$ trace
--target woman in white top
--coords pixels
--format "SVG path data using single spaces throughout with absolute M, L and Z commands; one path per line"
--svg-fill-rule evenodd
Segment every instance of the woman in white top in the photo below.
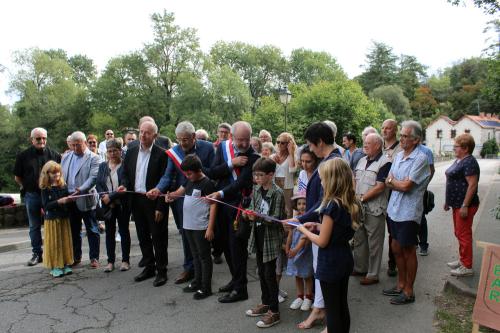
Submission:
M 275 175 L 275 181 L 278 186 L 283 189 L 285 200 L 285 207 L 287 218 L 291 218 L 293 214 L 291 197 L 293 196 L 293 191 L 295 183 L 294 175 L 297 169 L 295 158 L 295 152 L 297 148 L 294 138 L 290 133 L 284 132 L 279 135 L 276 142 L 277 148 L 277 152 L 270 157 L 277 163 Z

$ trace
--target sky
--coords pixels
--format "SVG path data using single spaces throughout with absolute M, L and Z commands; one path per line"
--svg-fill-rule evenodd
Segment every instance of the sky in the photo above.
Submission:
M 404 54 L 416 56 L 419 62 L 429 67 L 431 73 L 450 66 L 462 59 L 481 55 L 487 36 L 482 32 L 492 17 L 484 14 L 467 0 L 467 6 L 452 6 L 445 0 L 360 0 L 356 1 L 334 0 L 292 0 L 284 1 L 262 0 L 197 0 L 143 0 L 139 1 L 117 0 L 18 0 L 0 2 L 0 64 L 7 68 L 0 76 L 0 104 L 12 104 L 17 97 L 7 94 L 10 77 L 18 71 L 12 60 L 14 51 L 35 47 L 43 49 L 60 48 L 66 51 L 68 55 L 83 54 L 93 59 L 99 71 L 103 70 L 110 59 L 140 49 L 152 39 L 150 14 L 166 11 L 175 12 L 176 24 L 197 29 L 202 49 L 206 53 L 216 41 L 240 41 L 259 46 L 270 44 L 278 47 L 288 56 L 293 49 L 304 48 L 331 53 L 350 78 L 360 74 L 373 41 L 382 42 L 393 48 L 394 55 Z

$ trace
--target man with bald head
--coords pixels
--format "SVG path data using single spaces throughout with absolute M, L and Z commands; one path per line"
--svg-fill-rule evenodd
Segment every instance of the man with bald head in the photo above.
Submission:
M 47 131 L 42 128 L 34 128 L 31 132 L 30 138 L 31 146 L 17 155 L 14 170 L 14 179 L 19 186 L 26 206 L 29 224 L 29 235 L 31 240 L 32 252 L 32 257 L 27 264 L 29 266 L 34 266 L 42 261 L 42 241 L 41 228 L 42 220 L 41 211 L 42 205 L 39 184 L 39 177 L 41 169 L 45 163 L 52 160 L 59 163 L 61 159 L 61 155 L 46 146 L 47 140 Z
M 383 150 L 383 154 L 389 158 L 392 162 L 394 158 L 402 149 L 399 142 L 397 138 L 398 125 L 396 120 L 392 119 L 387 119 L 383 122 L 381 130 L 382 136 L 384 140 Z M 397 276 L 397 271 L 395 258 L 391 246 L 392 240 L 392 236 L 390 232 L 390 228 L 388 227 L 388 234 L 389 232 L 388 243 L 389 247 L 388 248 L 388 267 L 387 274 L 390 276 Z
M 364 153 L 367 155 L 359 160 L 354 172 L 355 176 L 356 194 L 364 207 L 363 214 L 363 219 L 364 222 L 356 232 L 354 238 L 354 248 L 353 253 L 355 260 L 354 275 L 365 275 L 360 282 L 361 285 L 370 285 L 378 283 L 385 235 L 385 220 L 388 198 L 388 191 L 386 190 L 385 181 L 389 172 L 391 165 L 389 158 L 383 154 L 382 150 L 383 144 L 383 139 L 379 134 L 371 133 L 365 137 L 363 145 Z
M 252 166 L 259 157 L 250 144 L 252 129 L 249 123 L 242 121 L 238 121 L 232 125 L 231 130 L 232 138 L 221 142 L 217 150 L 214 161 L 209 173 L 209 177 L 217 181 L 218 191 L 208 196 L 225 202 L 231 205 L 247 208 L 250 202 L 250 196 L 252 191 L 253 181 Z M 232 276 L 232 280 L 218 291 L 228 293 L 219 298 L 219 302 L 230 303 L 248 299 L 247 286 L 247 275 L 246 277 L 248 251 L 247 249 L 249 234 L 236 232 L 233 223 L 238 218 L 236 210 L 225 205 L 220 205 L 218 214 L 216 236 L 218 245 L 222 248 Z
M 145 194 L 157 185 L 162 176 L 167 164 L 167 154 L 155 143 L 158 133 L 158 127 L 154 122 L 145 121 L 140 125 L 139 144 L 128 148 L 122 167 L 123 179 L 119 191 L 130 191 L 137 192 L 129 195 L 129 200 L 136 225 L 136 229 L 143 258 L 144 270 L 134 278 L 137 283 L 156 276 L 153 285 L 157 287 L 165 284 L 167 280 L 167 269 L 168 259 L 167 254 L 168 234 L 167 223 L 164 217 L 166 213 L 165 202 L 163 198 L 148 199 Z

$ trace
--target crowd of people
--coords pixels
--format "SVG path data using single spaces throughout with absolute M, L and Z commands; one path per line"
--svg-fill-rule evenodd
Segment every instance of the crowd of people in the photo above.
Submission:
M 27 265 L 32 266 L 42 262 L 55 278 L 71 273 L 74 267 L 82 265 L 82 221 L 89 246 L 90 269 L 100 269 L 100 228 L 105 230 L 107 262 L 102 271 L 109 273 L 115 270 L 117 228 L 121 247 L 120 271 L 129 271 L 131 242 L 129 223 L 134 220 L 142 257 L 137 265 L 144 269 L 134 278 L 137 283 L 152 278 L 155 288 L 167 282 L 168 250 L 168 217 L 170 211 L 183 241 L 183 270 L 173 283 L 187 284 L 182 290 L 198 301 L 211 296 L 213 263 L 221 265 L 223 254 L 232 279 L 218 289 L 220 303 L 231 303 L 248 299 L 247 258 L 255 252 L 261 291 L 260 303 L 245 312 L 248 317 L 261 317 L 256 326 L 263 328 L 280 323 L 279 304 L 285 302 L 288 295 L 280 286 L 283 273 L 295 278 L 296 294 L 289 306 L 293 310 L 311 311 L 308 318 L 297 325 L 303 330 L 325 321 L 327 332 L 349 332 L 348 286 L 351 276 L 360 276 L 360 285 L 369 286 L 379 283 L 386 229 L 389 241 L 388 276 L 398 276 L 395 285 L 381 292 L 396 306 L 415 302 L 414 284 L 418 266 L 417 254 L 428 255 L 429 248 L 426 214 L 434 207 L 433 194 L 426 189 L 434 173 L 433 153 L 423 144 L 422 129 L 418 122 L 410 120 L 399 124 L 390 118 L 382 123 L 380 133 L 373 127 L 366 127 L 361 134 L 362 148 L 357 146 L 358 136 L 355 132 L 342 135 L 343 148 L 335 142 L 337 127 L 331 120 L 311 124 L 304 133 L 304 144 L 299 146 L 291 133 L 283 132 L 274 140 L 266 129 L 253 137 L 251 124 L 243 121 L 218 125 L 217 138 L 211 143 L 208 133 L 184 120 L 175 128 L 176 144 L 160 134 L 153 118 L 146 116 L 139 120 L 138 131 L 128 129 L 121 138 L 115 138 L 113 130 L 107 130 L 103 141 L 99 143 L 96 135 L 76 131 L 67 137 L 68 150 L 61 155 L 47 146 L 47 130 L 35 127 L 31 133 L 31 146 L 17 156 L 14 173 L 27 206 L 33 254 Z M 473 155 L 474 140 L 468 133 L 455 137 L 455 160 L 446 172 L 446 210 L 452 209 L 453 226 L 459 245 L 459 259 L 448 263 L 452 276 L 472 275 L 472 223 L 479 204 L 477 192 L 480 169 Z M 43 249 L 41 230 L 42 222 L 44 226 Z

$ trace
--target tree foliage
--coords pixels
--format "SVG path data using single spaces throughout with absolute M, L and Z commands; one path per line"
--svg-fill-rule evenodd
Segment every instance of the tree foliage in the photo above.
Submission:
M 371 98 L 380 100 L 385 104 L 388 109 L 396 118 L 398 122 L 411 118 L 411 112 L 410 103 L 408 99 L 404 94 L 402 89 L 397 85 L 385 85 L 374 89 L 370 94 Z

